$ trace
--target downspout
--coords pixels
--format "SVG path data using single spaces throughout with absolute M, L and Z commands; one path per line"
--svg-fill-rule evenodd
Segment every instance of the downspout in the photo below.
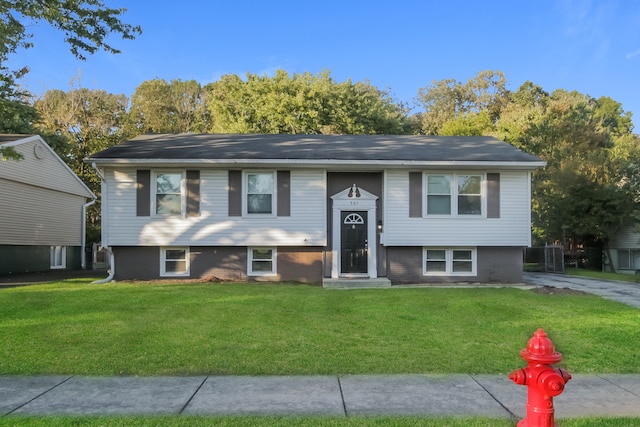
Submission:
M 101 232 L 102 248 L 108 252 L 109 256 L 109 264 L 108 277 L 92 282 L 92 284 L 102 284 L 107 283 L 113 280 L 115 273 L 115 258 L 111 249 L 108 245 L 108 240 L 104 238 L 107 236 L 107 226 L 108 222 L 102 221 L 102 230 Z M 107 192 L 107 182 L 104 176 L 100 170 L 96 165 L 93 161 L 92 166 L 95 170 L 101 181 L 102 206 L 101 205 L 102 219 L 105 218 L 104 212 L 106 212 L 107 200 L 104 196 Z
M 82 207 L 82 217 L 81 240 L 81 269 L 86 271 L 86 252 L 85 248 L 86 244 L 86 216 L 87 208 L 95 203 L 97 199 L 94 199 L 89 202 L 85 203 Z

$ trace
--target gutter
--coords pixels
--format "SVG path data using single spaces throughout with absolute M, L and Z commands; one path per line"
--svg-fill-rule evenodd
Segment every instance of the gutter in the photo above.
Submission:
M 377 160 L 355 159 L 349 160 L 327 159 L 177 159 L 169 159 L 153 158 L 149 159 L 109 158 L 89 158 L 93 163 L 108 166 L 134 166 L 139 165 L 159 167 L 191 167 L 195 165 L 226 168 L 231 167 L 267 167 L 332 168 L 353 170 L 374 168 L 379 169 L 412 169 L 421 168 L 444 169 L 491 169 L 496 168 L 516 170 L 534 170 L 546 166 L 546 162 L 541 160 L 531 161 L 511 161 L 503 160 L 495 161 L 427 160 Z
M 115 275 L 115 257 L 112 250 L 108 245 L 108 239 L 104 239 L 107 235 L 107 222 L 102 221 L 101 239 L 103 244 L 107 244 L 100 246 L 107 251 L 109 255 L 109 264 L 108 277 L 92 282 L 92 284 L 103 284 L 112 281 Z M 102 199 L 101 214 L 102 212 L 101 218 L 104 219 L 104 213 L 106 210 L 107 200 L 104 196 L 107 192 L 107 182 L 101 170 L 97 167 L 95 161 L 91 165 L 95 170 L 101 181 L 101 194 L 103 195 Z

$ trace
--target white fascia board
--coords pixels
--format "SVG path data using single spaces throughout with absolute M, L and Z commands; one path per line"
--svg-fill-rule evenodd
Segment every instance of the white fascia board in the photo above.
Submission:
M 496 168 L 505 169 L 534 170 L 545 166 L 546 162 L 542 161 L 530 162 L 522 162 L 500 161 L 495 162 L 469 161 L 422 161 L 400 160 L 317 160 L 295 159 L 237 159 L 233 160 L 219 159 L 111 159 L 89 158 L 84 161 L 106 166 L 134 166 L 141 165 L 161 167 L 177 167 L 198 165 L 216 167 L 232 167 L 245 166 L 268 167 L 325 168 L 337 167 L 351 170 L 377 168 L 402 168 L 406 169 L 421 168 L 440 168 L 451 169 L 455 168 L 478 169 Z

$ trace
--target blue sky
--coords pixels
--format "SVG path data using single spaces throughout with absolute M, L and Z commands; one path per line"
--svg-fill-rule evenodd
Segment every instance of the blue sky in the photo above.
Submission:
M 83 61 L 76 60 L 63 42 L 63 35 L 52 30 L 46 24 L 32 25 L 34 48 L 19 52 L 11 58 L 11 66 L 27 65 L 32 69 L 22 85 L 36 95 L 51 89 L 69 90 L 71 80 L 80 78 L 80 86 L 131 96 L 141 82 L 154 78 L 196 80 L 205 85 L 228 73 L 243 75 L 247 72 L 272 75 L 280 67 L 292 73 L 330 71 L 335 80 L 368 80 L 377 87 L 390 90 L 400 101 L 411 103 L 420 89 L 435 80 L 450 78 L 465 81 L 481 70 L 502 70 L 513 91 L 529 79 L 550 92 L 559 88 L 578 91 L 595 97 L 608 96 L 622 103 L 624 110 L 635 113 L 634 121 L 640 124 L 640 0 L 540 0 L 533 2 L 506 0 L 442 0 L 438 1 L 386 0 L 261 1 L 135 0 L 105 0 L 107 6 L 128 8 L 124 21 L 142 26 L 143 34 L 133 41 L 116 39 L 110 41 L 123 52 L 117 55 L 98 53 Z

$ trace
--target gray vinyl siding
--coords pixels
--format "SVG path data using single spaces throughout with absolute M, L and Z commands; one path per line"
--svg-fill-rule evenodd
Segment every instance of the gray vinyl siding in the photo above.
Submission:
M 61 192 L 82 196 L 86 198 L 93 198 L 92 193 L 83 185 L 79 179 L 49 147 L 44 144 L 38 139 L 13 146 L 16 150 L 25 157 L 19 161 L 0 161 L 0 178 Z M 39 146 L 39 154 L 42 158 L 37 158 L 34 151 L 35 146 Z
M 388 171 L 385 176 L 384 223 L 384 245 L 389 246 L 441 246 L 445 247 L 458 246 L 506 246 L 513 247 L 530 245 L 531 234 L 530 215 L 530 185 L 528 171 L 504 171 L 500 173 L 499 206 L 500 218 L 487 218 L 487 200 L 483 208 L 484 216 L 468 216 L 428 217 L 414 218 L 410 217 L 406 204 L 410 197 L 409 172 L 399 171 Z M 456 170 L 458 174 L 464 170 Z
M 614 237 L 609 243 L 609 247 L 614 248 L 627 249 L 631 249 L 640 248 L 640 233 L 637 225 L 633 225 L 625 227 L 619 232 Z
M 77 246 L 81 245 L 82 206 L 87 201 L 84 197 L 49 189 L 37 187 L 17 182 L 0 179 L 0 200 L 2 200 L 2 209 L 0 209 L 0 245 L 50 245 Z
M 200 169 L 200 216 L 190 217 L 152 215 L 148 217 L 136 217 L 136 170 L 132 169 L 106 170 L 107 186 L 106 197 L 108 202 L 103 204 L 103 220 L 107 225 L 106 241 L 109 246 L 313 246 L 324 246 L 326 242 L 326 198 L 324 170 L 310 169 L 290 171 L 290 216 L 267 215 L 261 216 L 236 215 L 239 210 L 229 205 L 237 202 L 236 193 L 243 194 L 230 187 L 237 185 L 234 178 L 239 173 L 222 169 Z

